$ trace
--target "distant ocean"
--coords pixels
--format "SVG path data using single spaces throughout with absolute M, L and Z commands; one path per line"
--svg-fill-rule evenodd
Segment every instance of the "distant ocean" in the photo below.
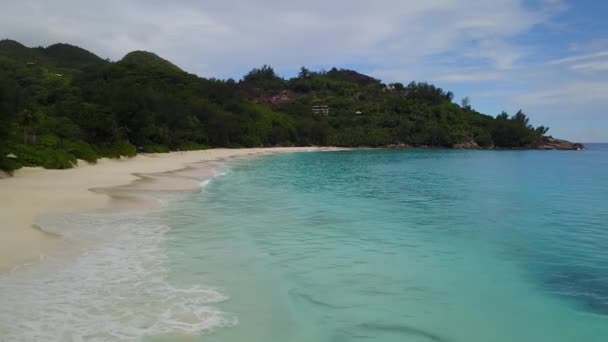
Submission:
M 54 272 L 32 268 L 0 277 L 0 341 L 70 340 L 219 341 L 227 342 L 310 341 L 549 342 L 608 342 L 608 145 L 592 144 L 584 151 L 365 150 L 281 154 L 229 161 L 213 179 L 201 179 L 201 192 L 152 193 L 166 205 L 144 213 L 108 215 L 88 214 L 54 221 L 71 238 L 96 240 L 96 244 L 74 261 L 50 260 L 57 264 Z

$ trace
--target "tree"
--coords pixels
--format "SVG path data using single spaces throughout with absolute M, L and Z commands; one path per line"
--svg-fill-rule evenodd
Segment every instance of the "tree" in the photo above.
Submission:
M 303 66 L 302 66 L 298 75 L 298 78 L 305 79 L 309 78 L 311 75 L 311 74 L 310 70 Z
M 470 98 L 468 95 L 461 100 L 461 107 L 464 109 L 471 110 L 470 99 Z
M 278 78 L 274 70 L 270 65 L 264 65 L 260 68 L 255 68 L 250 71 L 247 75 L 246 74 L 243 80 L 253 82 L 265 80 L 273 80 Z
M 503 121 L 508 120 L 509 116 L 507 112 L 503 111 L 502 110 L 501 114 L 497 115 L 496 120 L 499 121 Z
M 446 99 L 451 102 L 453 101 L 454 97 L 454 96 L 453 92 L 449 91 L 445 94 Z
M 521 124 L 522 125 L 527 127 L 529 122 L 529 118 L 525 115 L 521 109 L 511 118 L 515 121 Z
M 23 128 L 23 143 L 28 145 L 28 142 L 36 143 L 37 137 L 37 127 L 41 122 L 44 115 L 38 110 L 34 111 L 28 109 L 24 109 L 19 115 L 20 119 L 20 123 Z
M 270 90 L 279 89 L 284 86 L 284 80 L 277 75 L 272 67 L 268 65 L 265 65 L 260 68 L 255 68 L 251 70 L 248 74 L 244 76 L 243 80 L 243 84 L 249 87 L 257 88 L 263 90 Z
M 402 83 L 398 82 L 394 82 L 396 83 L 391 83 L 390 82 L 389 87 L 395 91 L 399 92 L 403 92 L 405 90 L 405 86 Z
M 535 130 L 538 136 L 542 137 L 546 135 L 546 134 L 549 130 L 549 127 L 547 127 L 540 125 L 542 126 L 537 127 Z

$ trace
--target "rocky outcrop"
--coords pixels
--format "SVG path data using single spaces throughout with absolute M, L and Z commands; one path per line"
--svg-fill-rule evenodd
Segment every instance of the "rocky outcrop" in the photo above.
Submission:
M 549 150 L 583 150 L 585 145 L 578 143 L 574 143 L 564 140 L 557 139 L 550 137 L 543 137 L 540 145 L 533 147 L 534 149 Z
M 453 147 L 455 149 L 479 149 L 481 148 L 478 144 L 474 139 L 469 139 L 460 143 L 454 144 Z
M 406 149 L 413 148 L 413 146 L 407 144 L 401 143 L 397 143 L 399 144 L 390 144 L 385 146 L 386 148 L 395 149 Z
M 583 144 L 570 142 L 565 140 L 556 139 L 552 137 L 543 137 L 539 144 L 519 147 L 494 147 L 496 146 L 481 147 L 475 140 L 471 138 L 459 143 L 453 145 L 452 148 L 457 149 L 487 149 L 510 150 L 582 150 L 585 148 Z M 422 148 L 436 149 L 445 148 L 440 146 L 414 145 L 416 146 L 402 143 L 386 145 L 385 148 L 399 149 Z

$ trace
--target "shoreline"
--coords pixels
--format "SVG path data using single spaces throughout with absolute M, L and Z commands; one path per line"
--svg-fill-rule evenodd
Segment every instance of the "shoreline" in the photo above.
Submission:
M 129 159 L 102 159 L 96 164 L 79 163 L 75 168 L 63 170 L 50 170 L 39 168 L 25 168 L 16 171 L 13 177 L 0 178 L 0 217 L 4 218 L 0 226 L 0 274 L 43 257 L 48 254 L 66 247 L 66 241 L 60 236 L 45 231 L 35 223 L 38 217 L 49 214 L 65 214 L 108 209 L 117 210 L 122 207 L 129 209 L 125 203 L 119 203 L 122 190 L 128 191 L 128 187 L 145 183 L 150 188 L 142 190 L 181 190 L 196 189 L 196 179 L 187 175 L 170 175 L 178 171 L 187 172 L 192 164 L 220 162 L 231 158 L 253 156 L 267 154 L 315 151 L 338 150 L 333 148 L 311 147 L 288 147 L 284 148 L 218 149 L 157 154 L 141 154 Z M 148 206 L 145 194 L 140 198 L 131 194 L 131 197 L 143 200 L 141 205 Z M 159 178 L 163 178 L 163 182 L 154 182 Z

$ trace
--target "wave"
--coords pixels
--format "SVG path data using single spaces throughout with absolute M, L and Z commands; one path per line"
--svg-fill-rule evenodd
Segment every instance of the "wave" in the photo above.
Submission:
M 58 216 L 40 225 L 45 227 L 45 231 L 58 232 L 68 241 L 83 242 L 76 256 L 49 256 L 43 262 L 0 276 L 0 335 L 5 340 L 37 341 L 42 340 L 65 341 L 123 341 L 136 340 L 142 337 L 167 334 L 194 334 L 237 324 L 237 318 L 212 306 L 227 299 L 229 297 L 213 287 L 193 286 L 185 284 L 176 284 L 169 279 L 168 258 L 163 246 L 169 227 L 162 225 L 150 218 L 150 213 L 132 214 L 114 215 L 85 214 L 74 216 Z
M 215 179 L 221 177 L 223 177 L 229 174 L 229 171 L 227 170 L 214 170 L 211 178 L 207 179 L 204 180 L 199 183 L 200 187 L 203 188 L 207 186 Z

